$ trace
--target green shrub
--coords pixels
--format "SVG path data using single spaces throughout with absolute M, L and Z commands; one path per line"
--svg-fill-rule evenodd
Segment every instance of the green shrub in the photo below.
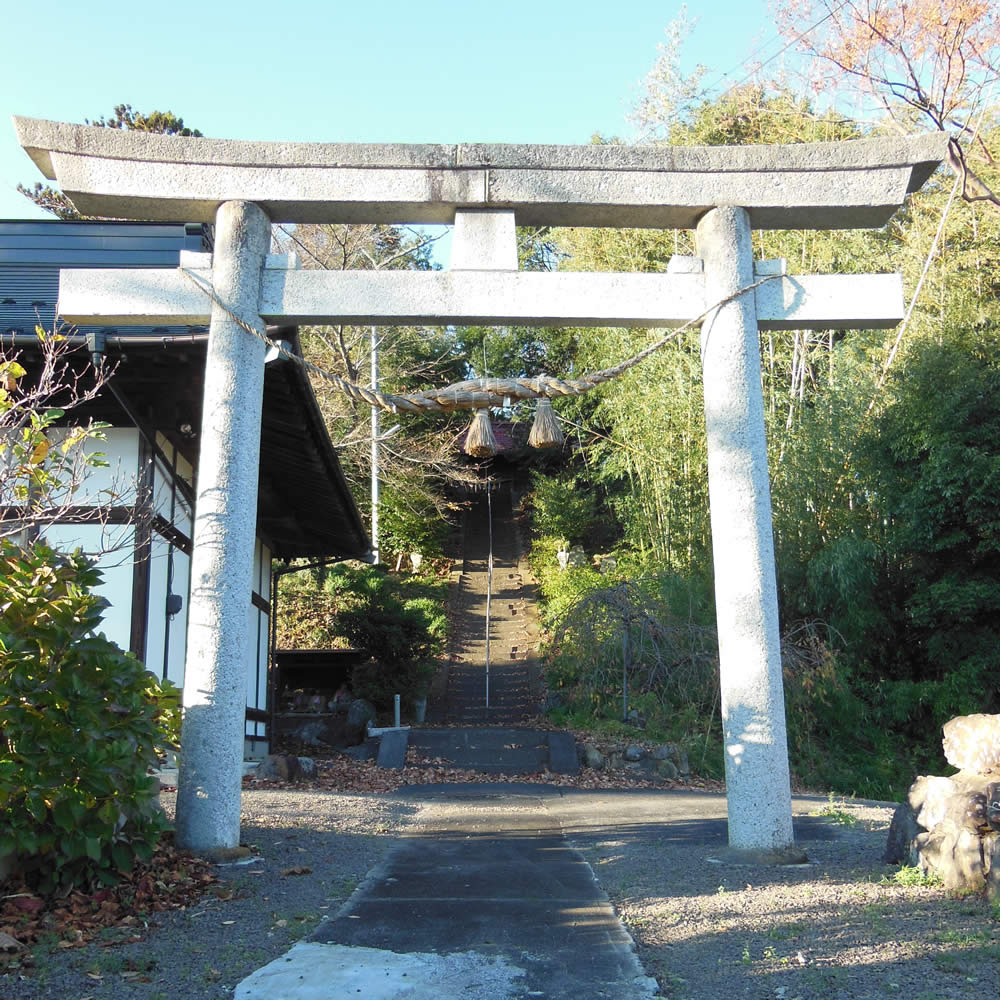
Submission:
M 605 587 L 609 580 L 590 565 L 563 570 L 559 565 L 557 554 L 563 541 L 555 536 L 542 536 L 533 541 L 529 554 L 529 561 L 533 574 L 538 582 L 544 623 L 550 625 L 559 620 L 586 595 L 592 591 Z
M 162 762 L 165 749 L 178 750 L 180 745 L 182 718 L 182 690 L 168 679 L 164 678 L 151 688 L 148 693 L 154 706 L 154 719 L 161 732 L 161 742 L 158 746 L 157 753 Z
M 572 544 L 591 543 L 596 533 L 602 535 L 606 525 L 602 519 L 594 487 L 590 484 L 581 482 L 578 476 L 565 472 L 557 476 L 549 476 L 540 472 L 532 472 L 532 491 L 529 500 L 533 515 L 533 526 L 537 533 L 567 540 Z
M 435 585 L 408 578 L 394 577 L 378 567 L 355 569 L 339 567 L 328 576 L 327 585 L 338 594 L 340 606 L 331 626 L 354 646 L 366 651 L 371 659 L 355 668 L 352 679 L 354 693 L 371 701 L 381 710 L 391 707 L 394 694 L 399 693 L 405 701 L 425 694 L 436 669 L 435 657 L 443 651 L 447 633 L 447 621 L 442 599 L 435 595 Z
M 380 496 L 379 523 L 379 543 L 384 558 L 388 553 L 408 555 L 411 551 L 419 551 L 428 560 L 441 558 L 450 527 L 446 511 L 437 499 L 414 490 L 400 490 L 387 483 Z
M 75 885 L 113 884 L 119 871 L 130 871 L 136 858 L 148 860 L 166 823 L 158 803 L 158 784 L 147 773 L 165 736 L 156 721 L 157 709 L 152 700 L 161 687 L 139 661 L 96 632 L 106 602 L 92 593 L 101 575 L 82 554 L 61 555 L 40 544 L 26 551 L 8 541 L 0 541 L 0 856 L 14 855 L 18 866 L 38 891 L 49 892 Z
M 673 611 L 679 586 L 664 577 L 650 577 L 639 580 L 620 581 L 608 587 L 609 580 L 579 596 L 554 624 L 548 651 L 547 677 L 551 689 L 559 690 L 571 709 L 589 711 L 595 719 L 624 715 L 624 656 L 628 653 L 628 707 L 638 709 L 657 733 L 684 740 L 703 727 L 699 720 L 710 716 L 718 699 L 718 669 L 717 646 L 714 628 Z

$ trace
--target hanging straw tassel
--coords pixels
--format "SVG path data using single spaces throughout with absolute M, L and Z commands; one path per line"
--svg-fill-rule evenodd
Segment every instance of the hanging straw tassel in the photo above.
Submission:
M 549 398 L 540 398 L 537 404 L 535 416 L 528 440 L 530 446 L 537 449 L 551 448 L 561 446 L 564 440 L 560 425 Z
M 464 449 L 465 454 L 478 458 L 482 458 L 495 456 L 498 449 L 497 442 L 493 432 L 489 417 L 489 410 L 485 408 L 477 409 L 467 434 Z

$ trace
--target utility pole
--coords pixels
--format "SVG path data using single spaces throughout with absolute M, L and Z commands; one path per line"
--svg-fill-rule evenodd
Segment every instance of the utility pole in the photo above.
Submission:
M 371 409 L 371 547 L 374 564 L 378 564 L 380 560 L 378 522 L 379 504 L 379 452 L 380 412 L 378 407 L 373 405 Z M 379 380 L 377 327 L 371 326 L 371 389 L 377 392 Z

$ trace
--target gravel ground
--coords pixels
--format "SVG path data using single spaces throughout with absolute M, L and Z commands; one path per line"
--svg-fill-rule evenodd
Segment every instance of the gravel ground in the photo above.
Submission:
M 995 996 L 1000 986 L 1000 914 L 979 898 L 952 899 L 936 886 L 898 884 L 881 860 L 892 807 L 876 804 L 796 799 L 796 814 L 804 818 L 799 838 L 813 863 L 801 869 L 742 868 L 708 862 L 714 847 L 725 845 L 715 819 L 663 824 L 665 793 L 579 792 L 548 796 L 544 807 L 557 815 L 572 844 L 582 852 L 634 938 L 646 972 L 658 979 L 664 997 L 704 1000 L 745 997 L 754 1000 L 832 1000 L 904 996 L 909 1000 L 948 1000 L 982 994 Z M 0 974 L 0 1000 L 218 1000 L 231 997 L 238 981 L 285 951 L 342 903 L 416 819 L 436 807 L 397 797 L 273 789 L 244 791 L 243 840 L 259 847 L 261 860 L 249 865 L 221 868 L 223 898 L 210 894 L 188 910 L 157 915 L 143 943 L 103 948 L 99 941 L 80 949 L 39 951 L 34 972 Z M 712 809 L 725 809 L 720 797 L 704 796 Z M 281 871 L 304 866 L 310 874 L 282 875 Z
M 805 836 L 797 836 L 813 864 L 804 868 L 746 868 L 708 863 L 711 847 L 669 840 L 669 832 L 653 829 L 625 814 L 614 823 L 589 821 L 590 808 L 582 802 L 563 821 L 573 843 L 582 851 L 633 937 L 646 972 L 658 978 L 663 996 L 689 1000 L 717 1000 L 721 997 L 760 1000 L 851 1000 L 898 996 L 913 1000 L 946 1000 L 982 995 L 996 996 L 1000 988 L 1000 912 L 978 897 L 952 899 L 938 886 L 897 884 L 897 868 L 881 863 L 892 806 L 818 799 L 796 801 L 796 813 L 804 816 Z
M 369 871 L 382 860 L 417 807 L 381 796 L 282 789 L 243 790 L 242 842 L 257 847 L 260 859 L 249 865 L 219 867 L 221 897 L 212 892 L 186 910 L 155 914 L 144 942 L 103 948 L 100 939 L 82 948 L 65 950 L 36 949 L 36 966 L 30 973 L 0 973 L 0 1000 L 218 1000 L 232 997 L 235 985 L 252 972 L 285 952 L 328 914 L 334 913 Z M 283 870 L 310 867 L 309 874 L 281 875 Z M 174 795 L 161 796 L 171 820 Z

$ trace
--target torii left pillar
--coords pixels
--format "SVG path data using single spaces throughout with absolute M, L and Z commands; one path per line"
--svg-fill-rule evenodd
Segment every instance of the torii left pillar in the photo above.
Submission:
M 191 571 L 191 586 L 183 703 L 184 712 L 176 816 L 177 846 L 201 852 L 220 852 L 239 846 L 242 766 L 244 750 L 246 691 L 245 662 L 249 654 L 246 624 L 255 538 L 265 343 L 242 328 L 218 303 L 213 303 L 207 353 Z M 214 294 L 232 313 L 251 322 L 257 321 L 263 268 L 270 245 L 270 220 L 260 207 L 247 201 L 224 202 L 217 211 L 213 269 Z

